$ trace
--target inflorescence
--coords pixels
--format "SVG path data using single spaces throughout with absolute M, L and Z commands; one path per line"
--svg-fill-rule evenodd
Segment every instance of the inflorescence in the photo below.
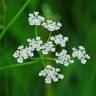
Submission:
M 24 61 L 25 60 L 34 58 L 35 54 L 35 52 L 37 52 L 44 56 L 50 53 L 54 54 L 54 58 L 53 59 L 51 58 L 56 64 L 63 64 L 65 66 L 69 66 L 69 65 L 74 63 L 75 62 L 74 58 L 76 58 L 81 61 L 82 64 L 86 64 L 88 59 L 90 59 L 90 57 L 86 52 L 84 47 L 83 46 L 79 46 L 78 49 L 77 49 L 73 47 L 72 50 L 73 51 L 72 54 L 68 54 L 67 50 L 65 49 L 67 41 L 68 41 L 68 37 L 64 37 L 63 35 L 59 34 L 54 36 L 49 36 L 48 41 L 44 43 L 42 39 L 40 38 L 42 37 L 37 36 L 34 38 L 29 38 L 27 39 L 28 45 L 29 46 L 24 47 L 23 45 L 19 46 L 16 52 L 14 52 L 13 57 L 16 58 L 18 63 L 23 63 Z M 41 26 L 45 28 L 50 31 L 55 31 L 60 29 L 62 25 L 60 22 L 55 22 L 51 20 L 46 20 L 43 16 L 39 15 L 39 12 L 33 12 L 35 13 L 30 13 L 29 15 L 28 22 L 29 20 L 29 25 Z M 45 68 L 45 69 L 40 72 L 39 75 L 40 76 L 46 77 L 45 78 L 45 83 L 49 84 L 52 83 L 52 79 L 55 83 L 56 82 L 60 79 L 63 79 L 64 77 L 64 75 L 62 74 L 60 74 L 60 69 L 58 68 L 52 67 L 52 65 L 47 65 L 45 66 L 44 64 Z M 56 48 L 56 46 L 58 46 L 62 48 L 62 49 L 59 53 L 58 50 Z
M 58 79 L 63 79 L 64 78 L 63 74 L 58 73 L 60 72 L 60 69 L 59 68 L 55 68 L 50 65 L 47 65 L 44 70 L 42 70 L 39 74 L 39 76 L 41 76 L 45 77 L 45 82 L 49 84 L 52 82 L 52 79 L 55 83 L 56 81 L 57 83 Z

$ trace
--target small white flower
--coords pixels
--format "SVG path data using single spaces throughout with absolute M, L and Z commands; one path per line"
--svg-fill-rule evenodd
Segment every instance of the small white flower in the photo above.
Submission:
M 61 71 L 60 70 L 59 68 L 55 68 L 50 65 L 47 65 L 44 70 L 42 70 L 39 74 L 39 76 L 41 76 L 45 77 L 45 83 L 50 84 L 52 83 L 52 79 L 55 83 L 56 82 L 60 79 L 63 79 L 64 78 L 63 74 L 61 74 L 57 73 Z
M 55 59 L 56 63 L 59 64 L 57 63 L 64 64 L 66 66 L 70 66 L 68 65 L 75 62 L 72 60 L 71 61 L 71 56 L 67 54 L 67 50 L 65 50 L 63 49 L 60 53 L 56 52 L 56 56 L 59 58 Z
M 17 59 L 18 63 L 23 63 L 23 57 L 22 59 L 21 57 Z
M 41 23 L 45 20 L 44 17 L 40 16 L 39 13 L 40 12 L 35 11 L 37 12 L 31 13 L 30 12 L 29 16 L 28 20 L 30 25 L 41 25 Z
M 57 76 L 61 79 L 65 78 L 64 77 L 64 75 L 60 74 Z
M 45 78 L 45 83 L 50 84 L 51 84 L 51 79 L 49 78 Z
M 54 41 L 55 44 L 59 44 L 61 47 L 65 47 L 66 45 L 67 40 L 68 42 L 68 37 L 62 37 L 64 36 L 60 34 L 55 36 L 50 37 L 50 40 Z
M 33 52 L 36 48 L 36 51 L 40 51 L 42 47 L 43 42 L 40 37 L 36 37 L 36 39 L 32 38 L 34 39 L 27 39 L 27 40 L 29 44 L 30 47 L 31 45 L 31 50 L 33 50 Z
M 46 20 L 46 22 L 44 22 L 41 24 L 42 26 L 50 31 L 52 31 L 59 30 L 61 26 L 62 26 L 60 22 L 56 22 L 58 23 L 51 21 L 53 20 Z
M 51 42 L 53 41 L 49 41 L 43 45 L 42 46 L 42 53 L 44 54 L 48 54 L 49 50 L 51 52 L 53 52 L 55 51 L 54 44 Z
M 31 46 L 27 47 L 26 48 L 26 53 L 27 53 L 29 57 L 33 57 L 34 55 L 33 51 Z
M 85 48 L 83 46 L 79 46 L 79 49 L 73 48 L 72 49 L 73 51 L 72 55 L 73 57 L 77 57 L 81 62 L 82 64 L 86 64 L 88 58 L 89 60 L 90 58 L 91 57 L 87 54 L 86 53 Z
M 24 48 L 24 46 L 19 46 L 16 52 L 14 52 L 13 57 L 16 58 L 17 58 L 18 63 L 23 63 L 24 58 L 25 59 L 29 59 L 27 58 L 32 57 L 35 55 L 33 53 L 28 47 Z

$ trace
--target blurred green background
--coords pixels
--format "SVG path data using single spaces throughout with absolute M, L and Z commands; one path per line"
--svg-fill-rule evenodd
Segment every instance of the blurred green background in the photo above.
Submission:
M 0 96 L 96 96 L 96 43 L 96 0 L 0 0 Z M 84 45 L 87 51 L 90 54 L 91 58 L 86 65 L 83 65 L 78 61 L 69 67 L 65 68 L 65 67 L 61 65 L 62 73 L 64 74 L 65 78 L 56 83 L 52 83 L 52 85 L 47 85 L 44 83 L 44 79 L 39 77 L 38 74 L 39 71 L 44 68 L 42 62 L 37 62 L 33 64 L 30 63 L 32 62 L 26 61 L 25 65 L 20 64 L 20 66 L 15 60 L 12 55 L 19 45 L 25 44 L 26 46 L 26 39 L 34 36 L 34 26 L 29 26 L 28 21 L 28 15 L 29 13 L 34 11 L 35 10 L 39 11 L 43 16 L 44 16 L 48 19 L 51 19 L 55 21 L 61 21 L 63 26 L 59 31 L 51 33 L 56 34 L 60 33 L 64 35 L 69 37 L 69 41 L 67 47 L 67 48 L 70 53 L 73 46 L 77 47 L 79 45 Z M 42 28 L 38 28 L 38 33 L 43 39 L 47 38 L 49 33 L 48 32 L 44 32 Z

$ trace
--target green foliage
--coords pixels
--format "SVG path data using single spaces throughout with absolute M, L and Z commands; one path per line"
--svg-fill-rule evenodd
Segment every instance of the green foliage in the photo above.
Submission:
M 0 96 L 95 96 L 96 94 L 96 83 L 95 85 L 96 79 L 96 40 L 96 0 L 0 0 Z M 47 18 L 59 21 L 61 21 L 63 25 L 62 29 L 57 32 L 52 32 L 52 34 L 55 34 L 60 33 L 65 36 L 67 36 L 71 39 L 67 47 L 70 53 L 70 48 L 74 46 L 80 45 L 84 45 L 91 57 L 91 59 L 86 65 L 82 65 L 78 62 L 69 67 L 65 68 L 64 66 L 61 66 L 65 77 L 64 80 L 57 82 L 59 83 L 54 83 L 51 85 L 45 85 L 44 80 L 39 77 L 38 78 L 38 73 L 43 67 L 43 65 L 41 61 L 26 61 L 26 63 L 21 64 L 17 64 L 12 55 L 13 53 L 19 45 L 25 44 L 27 38 L 35 36 L 34 35 L 34 25 L 33 27 L 28 25 L 28 13 L 35 11 L 33 10 L 37 10 Z M 38 33 L 45 41 L 49 34 L 46 30 L 44 34 L 43 29 L 42 28 L 38 28 Z M 53 62 L 48 62 L 46 63 L 50 63 L 54 64 Z

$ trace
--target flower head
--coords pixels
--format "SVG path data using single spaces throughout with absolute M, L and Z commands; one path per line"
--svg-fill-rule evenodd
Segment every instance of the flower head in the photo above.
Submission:
M 42 26 L 50 31 L 52 31 L 59 30 L 61 27 L 62 26 L 60 22 L 56 22 L 58 23 L 51 21 L 53 20 L 47 20 L 47 21 L 42 23 Z
M 16 52 L 14 52 L 13 57 L 16 58 L 17 58 L 18 63 L 23 63 L 24 58 L 25 59 L 28 59 L 29 57 L 33 57 L 34 55 L 30 48 L 26 47 L 25 49 L 24 46 L 19 46 Z
M 65 77 L 61 74 L 59 74 L 60 70 L 59 68 L 55 68 L 50 65 L 47 65 L 44 70 L 42 70 L 39 74 L 39 76 L 41 76 L 45 77 L 45 83 L 50 84 L 52 83 L 52 79 L 55 83 L 56 82 L 60 79 L 63 79 Z
M 64 64 L 66 66 L 70 66 L 68 65 L 75 62 L 72 60 L 71 61 L 71 56 L 67 54 L 67 50 L 63 49 L 60 53 L 56 52 L 56 56 L 59 58 L 55 59 L 56 63 L 59 64 L 57 63 Z
M 29 38 L 31 39 L 27 39 L 28 42 L 31 49 L 34 50 L 36 49 L 36 51 L 40 51 L 42 47 L 43 42 L 40 37 L 36 37 L 36 39 L 32 38 L 34 39 Z
M 42 46 L 42 53 L 44 54 L 48 54 L 49 51 L 52 52 L 56 51 L 55 50 L 54 43 L 53 45 L 52 41 L 49 41 L 43 45 Z
M 63 37 L 63 35 L 59 34 L 60 35 L 51 36 L 50 39 L 51 40 L 56 44 L 58 44 L 62 47 L 65 47 L 66 45 L 67 40 L 68 42 L 68 37 Z
M 39 12 L 35 11 L 34 13 L 30 13 L 29 16 L 28 20 L 30 25 L 41 25 L 41 23 L 45 20 L 44 17 L 39 15 Z
M 83 46 L 79 46 L 79 48 L 78 49 L 74 48 L 72 48 L 73 52 L 72 55 L 73 57 L 77 57 L 81 62 L 83 64 L 84 64 L 88 61 L 86 60 L 91 58 L 90 57 L 88 54 L 86 54 L 85 48 Z

